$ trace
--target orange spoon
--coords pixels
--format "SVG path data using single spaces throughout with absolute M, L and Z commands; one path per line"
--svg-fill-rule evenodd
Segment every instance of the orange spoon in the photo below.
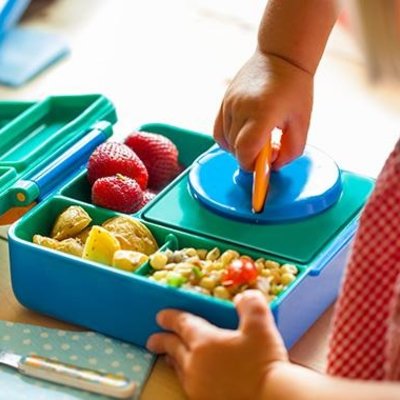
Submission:
M 271 156 L 272 150 L 270 141 L 269 140 L 260 152 L 256 159 L 253 177 L 252 209 L 253 213 L 258 213 L 262 211 L 264 207 L 266 196 L 268 192 L 269 185 Z

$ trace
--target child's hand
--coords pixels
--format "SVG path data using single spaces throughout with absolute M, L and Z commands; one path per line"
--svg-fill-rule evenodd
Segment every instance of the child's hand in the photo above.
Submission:
M 188 313 L 176 310 L 164 310 L 158 314 L 157 320 L 161 327 L 171 332 L 169 333 L 158 333 L 151 336 L 148 341 L 147 346 L 151 351 L 161 354 L 165 353 L 169 362 L 174 368 L 182 384 L 185 391 L 191 399 L 242 399 L 250 399 L 255 400 L 260 397 L 266 386 L 269 374 L 280 364 L 285 364 L 288 358 L 286 350 L 274 323 L 272 315 L 264 297 L 257 291 L 247 291 L 236 297 L 235 301 L 240 320 L 239 330 L 226 330 L 215 327 L 203 319 Z
M 283 133 L 279 152 L 275 151 L 273 155 L 273 168 L 277 169 L 301 155 L 305 145 L 312 107 L 313 75 L 279 56 L 265 54 L 258 50 L 254 54 L 239 72 L 227 90 L 214 125 L 214 138 L 221 146 L 234 154 L 242 168 L 252 172 L 255 160 L 262 147 L 271 137 L 271 131 L 275 128 L 279 128 Z

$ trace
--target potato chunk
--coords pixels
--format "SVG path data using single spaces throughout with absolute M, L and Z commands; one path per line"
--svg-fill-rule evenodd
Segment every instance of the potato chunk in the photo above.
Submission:
M 107 220 L 102 225 L 105 229 L 112 233 L 119 241 L 122 249 L 136 251 L 149 255 L 153 254 L 158 249 L 158 245 L 150 230 L 145 225 L 138 220 L 128 216 L 119 216 Z
M 82 257 L 83 251 L 83 246 L 81 241 L 74 238 L 69 238 L 63 240 L 59 242 L 58 249 L 62 252 L 80 257 Z
M 100 226 L 94 225 L 91 230 L 86 241 L 83 251 L 83 259 L 86 259 L 97 262 L 107 265 L 112 265 L 113 256 L 115 252 L 121 248 L 118 240 L 109 232 L 105 229 Z
M 77 239 L 73 238 L 69 238 L 61 241 L 51 238 L 43 236 L 37 234 L 33 236 L 33 243 L 37 244 L 41 246 L 49 248 L 80 257 L 82 257 L 83 250 L 83 246 L 81 241 Z
M 70 206 L 60 214 L 57 218 L 52 230 L 51 235 L 52 239 L 61 240 L 75 236 L 78 234 L 90 224 L 92 220 L 88 214 L 82 207 L 78 206 Z
M 44 236 L 37 234 L 36 233 L 33 237 L 33 243 L 37 244 L 44 247 L 50 248 L 56 250 L 58 250 L 59 242 L 58 240 Z
M 112 264 L 113 267 L 127 271 L 132 271 L 136 270 L 139 266 L 143 264 L 147 261 L 149 257 L 142 253 L 130 250 L 119 250 L 114 253 Z

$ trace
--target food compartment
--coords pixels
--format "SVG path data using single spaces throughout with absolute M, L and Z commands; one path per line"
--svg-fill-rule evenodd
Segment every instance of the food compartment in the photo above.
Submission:
M 117 268 L 132 272 L 147 260 L 149 256 L 158 250 L 158 242 L 154 237 L 151 232 L 139 219 L 82 203 L 77 202 L 71 203 L 71 200 L 60 196 L 49 199 L 44 207 L 40 205 L 31 212 L 28 225 L 23 222 L 17 229 L 18 238 L 43 249 L 47 251 L 59 253 L 103 266 Z M 136 257 L 139 263 L 127 268 L 127 260 L 132 257 Z M 159 238 L 159 242 L 163 243 L 163 238 Z
M 71 205 L 82 207 L 93 219 L 93 224 L 101 224 L 110 218 L 117 217 L 117 213 L 82 203 L 74 202 L 60 196 L 56 196 L 42 202 L 11 227 L 9 233 L 10 266 L 13 291 L 19 302 L 26 307 L 50 316 L 113 336 L 120 339 L 143 345 L 148 334 L 156 329 L 154 314 L 147 310 L 148 296 L 145 289 L 149 287 L 152 301 L 157 297 L 151 290 L 152 283 L 146 279 L 131 272 L 111 267 L 98 262 L 83 259 L 77 256 L 34 244 L 31 240 L 35 234 L 49 236 L 55 221 L 60 214 Z M 157 234 L 157 240 L 161 243 L 167 232 L 161 229 Z
M 87 178 L 87 172 L 85 168 L 82 168 L 79 173 L 64 185 L 60 190 L 60 194 L 73 200 L 76 200 L 84 202 L 91 205 L 91 188 Z
M 278 285 L 272 280 L 278 290 L 269 297 L 270 305 L 275 321 L 287 348 L 291 348 L 320 316 L 336 299 L 338 290 L 357 224 L 354 220 L 316 257 L 308 264 L 300 264 L 288 258 L 280 258 L 270 253 L 267 246 L 264 251 L 258 251 L 238 243 L 234 244 L 224 240 L 216 240 L 165 227 L 169 232 L 166 242 L 166 246 L 161 247 L 158 253 L 173 252 L 177 250 L 188 249 L 205 249 L 210 253 L 217 247 L 222 254 L 232 250 L 258 261 L 262 257 L 266 263 L 280 264 L 272 268 L 264 266 L 263 270 L 268 272 L 267 276 L 271 277 L 279 268 L 286 274 L 297 270 L 294 281 L 291 277 L 287 285 Z M 187 310 L 201 316 L 215 324 L 224 328 L 237 328 L 237 316 L 232 301 L 202 293 L 190 287 L 186 287 L 179 277 L 173 277 L 170 283 L 165 278 L 163 282 L 149 278 L 153 274 L 163 270 L 163 268 L 152 268 L 152 256 L 148 262 L 138 269 L 136 273 L 146 277 L 160 287 L 157 297 L 160 304 L 164 303 L 170 307 Z M 283 274 L 278 274 L 280 280 Z M 158 224 L 156 229 L 162 228 Z
M 167 239 L 167 245 L 161 248 L 159 253 L 185 248 L 206 249 L 211 252 L 215 247 L 219 248 L 222 254 L 229 250 L 234 250 L 242 255 L 249 256 L 256 260 L 263 257 L 266 262 L 278 263 L 285 271 L 290 264 L 289 272 L 295 266 L 297 273 L 295 279 L 285 287 L 278 287 L 279 293 L 269 299 L 275 321 L 287 348 L 291 348 L 333 302 L 336 298 L 348 253 L 356 227 L 356 223 L 352 221 L 330 245 L 308 264 L 299 264 L 290 259 L 277 257 L 269 252 L 268 246 L 264 252 L 255 250 L 238 243 L 234 244 L 227 241 L 211 239 L 166 227 L 170 233 Z M 192 288 L 185 288 L 179 277 L 173 277 L 171 284 L 147 278 L 160 286 L 157 296 L 158 301 L 171 307 L 190 311 L 204 318 L 221 327 L 231 329 L 237 327 L 237 316 L 232 301 L 223 299 L 202 293 Z M 138 269 L 135 273 L 148 277 L 163 270 L 151 268 L 151 256 L 150 261 Z
M 137 273 L 143 275 L 160 284 L 205 296 L 211 299 L 232 300 L 237 294 L 249 289 L 257 289 L 261 291 L 268 302 L 276 301 L 287 292 L 295 281 L 301 277 L 305 270 L 305 266 L 300 266 L 284 260 L 278 260 L 264 253 L 256 252 L 243 248 L 239 245 L 229 245 L 225 243 L 212 241 L 201 237 L 178 232 L 168 234 L 166 245 L 150 257 L 148 262 L 138 269 Z
M 183 129 L 165 124 L 155 123 L 153 124 L 147 124 L 140 127 L 138 131 L 142 131 L 159 134 L 171 140 L 177 148 L 179 155 L 179 162 L 183 170 L 188 169 L 195 159 L 209 149 L 214 143 L 213 139 L 207 135 Z M 70 181 L 64 185 L 60 192 L 63 196 L 88 203 L 91 203 L 91 188 L 88 180 L 86 171 L 84 169 Z M 177 179 L 176 177 L 164 190 L 168 187 L 173 186 Z

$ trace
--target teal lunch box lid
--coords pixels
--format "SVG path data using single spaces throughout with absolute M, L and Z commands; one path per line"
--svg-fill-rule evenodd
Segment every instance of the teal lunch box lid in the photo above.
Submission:
M 143 209 L 142 218 L 151 222 L 161 224 L 203 236 L 217 239 L 232 243 L 237 243 L 252 249 L 266 252 L 274 256 L 290 260 L 296 263 L 308 264 L 333 240 L 339 236 L 346 226 L 356 221 L 374 185 L 374 180 L 346 171 L 340 170 L 341 193 L 336 202 L 320 213 L 302 219 L 287 221 L 271 221 L 267 223 L 257 223 L 253 221 L 238 220 L 211 209 L 193 194 L 193 188 L 189 181 L 190 171 L 183 175 L 180 180 L 166 190 L 153 202 Z M 216 150 L 211 148 L 210 154 Z
M 45 197 L 66 179 L 77 172 L 87 161 L 93 149 L 112 135 L 112 126 L 117 120 L 115 109 L 111 102 L 103 96 L 95 94 L 86 95 L 49 97 L 42 101 L 36 103 L 0 102 L 0 216 L 13 207 L 26 206 Z
M 9 101 L 0 101 L 0 129 L 1 129 L 15 118 L 20 114 L 36 103 L 32 102 Z

